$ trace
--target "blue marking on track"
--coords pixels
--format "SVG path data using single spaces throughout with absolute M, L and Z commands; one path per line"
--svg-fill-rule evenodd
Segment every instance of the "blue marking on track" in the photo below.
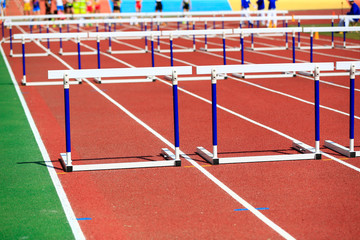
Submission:
M 92 220 L 92 218 L 75 218 L 79 221 L 86 220 Z
M 250 209 L 234 209 L 234 211 L 247 211 Z M 255 208 L 258 210 L 269 210 L 269 208 L 265 208 L 267 207 L 263 208 Z

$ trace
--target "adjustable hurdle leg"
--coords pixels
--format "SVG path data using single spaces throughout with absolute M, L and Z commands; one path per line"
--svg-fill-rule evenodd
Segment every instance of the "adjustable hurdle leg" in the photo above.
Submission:
M 217 144 L 218 146 L 217 139 L 217 100 L 216 85 L 217 79 L 216 74 L 216 70 L 212 68 L 211 75 L 212 95 L 212 131 L 213 149 L 213 153 L 210 153 L 209 151 L 202 147 L 197 147 L 197 149 L 196 153 L 200 155 L 203 158 L 210 163 L 214 165 L 218 165 L 219 163 L 218 153 Z
M 47 38 L 47 54 L 50 55 L 50 40 L 51 39 Z M 49 33 L 49 25 L 47 25 L 47 33 Z
M 64 77 L 64 96 L 65 116 L 65 126 L 66 146 L 66 153 L 61 153 L 60 156 L 61 156 L 60 161 L 63 167 L 64 171 L 68 172 L 72 172 L 73 170 L 71 155 L 71 144 L 70 123 L 70 110 L 69 89 L 69 79 L 67 74 L 65 74 Z
M 62 38 L 60 38 L 59 41 L 60 48 L 59 53 L 61 56 L 63 52 L 62 42 Z M 62 33 L 62 26 L 63 25 L 59 24 L 59 32 Z
M 315 158 L 317 159 L 321 159 L 320 146 L 320 92 L 319 87 L 320 73 L 319 68 L 317 65 L 315 68 L 314 74 L 315 102 L 315 155 L 316 153 Z
M 23 36 L 22 41 L 22 56 L 23 70 L 23 74 L 22 85 L 26 85 L 26 74 L 25 59 L 25 40 Z
M 158 34 L 157 39 L 157 49 L 160 53 L 160 37 Z M 161 23 L 157 22 L 157 31 L 160 31 L 160 24 Z
M 298 32 L 298 48 L 300 49 L 301 48 L 300 37 L 300 32 Z M 300 23 L 300 18 L 298 21 L 298 26 L 299 28 L 301 24 Z
M 193 51 L 196 51 L 196 46 L 195 33 L 193 36 Z M 195 21 L 193 21 L 193 30 L 195 30 Z
M 12 39 L 12 27 L 10 24 L 9 28 L 10 42 L 10 56 L 12 57 L 13 56 L 13 52 Z
M 313 60 L 313 31 L 311 31 L 310 36 L 310 61 L 312 64 Z
M 155 36 L 151 35 L 151 53 L 152 63 L 152 67 L 155 67 L 154 51 L 154 37 Z
M 78 68 L 80 71 L 81 67 L 81 57 L 80 42 L 80 38 L 78 35 L 77 39 L 77 43 L 78 55 Z M 78 80 L 80 84 L 82 81 L 81 77 L 80 79 L 77 79 L 77 82 Z
M 335 47 L 334 40 L 334 31 L 332 31 L 331 36 L 332 36 L 331 41 L 332 41 L 331 46 L 333 49 Z M 334 27 L 334 19 L 332 19 L 332 23 L 331 26 Z
M 148 52 L 148 47 L 147 36 L 145 36 L 145 52 Z M 146 22 L 144 27 L 145 31 L 147 31 L 147 26 Z
M 350 158 L 354 158 L 355 157 L 360 156 L 360 151 L 355 152 L 354 147 L 354 135 L 355 103 L 355 74 L 356 70 L 354 64 L 351 64 L 350 69 L 350 102 L 349 129 L 349 135 L 350 143 L 349 148 L 347 148 L 341 145 L 329 140 L 326 140 L 324 145 L 328 148 Z
M 98 69 L 101 69 L 100 54 L 100 38 L 98 34 L 97 37 L 97 55 Z M 94 79 L 97 83 L 101 83 L 101 77 L 96 78 Z
M 171 33 L 169 37 L 170 43 L 170 58 L 171 66 L 173 66 L 173 38 Z
M 177 74 L 176 70 L 173 70 L 172 75 L 173 95 L 173 106 L 174 126 L 175 147 L 175 155 L 166 148 L 163 148 L 161 153 L 166 159 L 170 159 L 175 160 L 175 166 L 181 166 L 179 143 L 179 123 L 178 102 L 178 83 Z
M 287 50 L 288 48 L 288 32 L 286 32 L 285 35 L 285 46 Z M 287 20 L 285 23 L 285 27 L 287 28 L 288 26 Z
M 223 64 L 226 65 L 226 43 L 225 34 L 223 31 Z M 226 79 L 226 74 L 225 77 Z

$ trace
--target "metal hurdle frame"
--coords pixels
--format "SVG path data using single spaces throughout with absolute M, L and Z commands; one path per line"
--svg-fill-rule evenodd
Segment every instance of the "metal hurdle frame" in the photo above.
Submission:
M 356 71 L 360 69 L 360 61 L 356 61 L 358 62 L 336 62 L 336 69 L 339 70 L 350 70 L 350 96 L 349 100 L 350 104 L 349 113 L 349 148 L 346 147 L 334 142 L 330 140 L 325 140 L 325 142 L 324 146 L 332 150 L 350 158 L 359 157 L 360 155 L 360 151 L 355 151 L 354 148 L 354 140 L 355 106 L 355 75 Z
M 313 46 L 313 36 L 315 32 L 333 32 L 331 33 L 337 32 L 344 31 L 344 35 L 345 37 L 345 31 L 360 31 L 360 27 L 305 27 L 304 26 L 303 31 L 304 32 L 310 33 L 310 45 L 308 49 L 310 49 L 310 62 L 313 62 L 313 55 L 314 49 L 330 49 L 335 47 L 334 44 L 333 37 L 332 40 L 332 46 L 328 46 L 320 47 Z M 346 72 L 324 72 L 320 75 L 325 76 L 346 76 L 349 74 Z M 313 72 L 306 72 L 300 71 L 299 74 L 307 76 L 313 76 Z M 344 38 L 344 43 L 343 48 L 346 48 L 346 39 Z M 360 48 L 360 44 L 359 46 L 350 46 L 353 48 Z M 339 70 L 350 70 L 348 69 L 336 69 Z M 359 71 L 358 73 L 357 71 L 356 75 L 360 75 Z
M 323 15 L 317 16 L 303 15 L 293 16 L 293 20 L 298 20 L 298 27 L 301 27 L 301 20 L 331 20 L 331 24 L 333 28 L 334 25 L 334 20 L 339 19 L 339 16 L 335 15 Z M 307 46 L 303 47 L 301 46 L 300 31 L 298 34 L 298 44 L 297 48 L 300 49 L 309 49 L 309 47 Z M 332 36 L 332 42 L 334 38 L 334 37 L 333 33 Z
M 56 70 L 48 71 L 48 79 L 63 79 L 64 89 L 65 115 L 66 153 L 60 153 L 60 161 L 63 167 L 64 171 L 68 172 L 77 171 L 105 170 L 118 169 L 141 168 L 158 167 L 181 166 L 180 154 L 179 133 L 178 106 L 178 94 L 177 83 L 178 85 L 177 76 L 179 74 L 192 74 L 192 67 L 188 66 L 183 66 L 179 67 L 165 67 L 129 68 L 103 69 L 73 70 Z M 167 160 L 163 161 L 138 162 L 116 163 L 92 164 L 76 165 L 72 165 L 71 150 L 70 112 L 69 89 L 69 79 L 74 78 L 85 78 L 108 77 L 122 77 L 155 75 L 157 74 L 166 75 L 171 73 L 173 80 L 173 110 L 174 114 L 175 154 L 172 153 L 169 149 L 165 148 L 161 149 L 161 154 Z
M 98 69 L 101 69 L 100 54 L 100 37 L 110 37 L 108 38 L 115 37 L 145 37 L 145 41 L 147 41 L 147 37 L 151 35 L 151 43 L 152 63 L 152 67 L 155 67 L 154 60 L 154 55 L 153 40 L 154 36 L 158 36 L 162 33 L 159 31 L 138 31 L 134 32 L 98 32 L 94 33 L 89 31 L 89 37 L 96 37 L 97 41 L 97 53 Z M 145 82 L 152 82 L 156 80 L 155 76 L 149 76 L 144 79 L 112 79 L 104 80 L 103 78 L 99 77 L 94 78 L 95 82 L 100 83 L 122 83 Z M 111 51 L 115 54 L 136 53 L 144 53 L 148 52 L 147 45 L 145 43 L 146 48 L 143 50 L 131 50 Z
M 26 63 L 25 59 L 29 56 L 34 57 L 38 57 L 47 56 L 50 54 L 49 43 L 48 46 L 48 50 L 46 55 L 42 54 L 26 54 L 25 51 L 25 39 L 31 39 L 29 40 L 38 39 L 45 39 L 43 38 L 51 39 L 64 37 L 73 38 L 87 37 L 87 33 L 44 33 L 40 34 L 16 34 L 14 35 L 14 39 L 21 39 L 22 41 L 22 55 L 21 53 L 23 68 L 23 77 L 21 81 L 22 85 L 29 86 L 35 86 L 56 85 L 60 85 L 64 84 L 60 81 L 48 82 L 27 82 L 26 73 Z M 79 54 L 78 58 L 79 62 L 79 69 L 81 69 L 80 54 L 80 49 L 78 49 L 78 54 Z M 78 81 L 73 81 L 69 83 L 71 84 L 81 84 L 81 80 L 76 80 Z
M 253 34 L 262 34 L 266 33 L 266 34 L 270 33 L 292 33 L 301 32 L 303 28 L 295 27 L 286 27 L 284 28 L 260 28 L 234 29 L 234 34 L 240 34 L 240 38 L 245 36 L 251 35 L 252 36 L 251 43 L 251 47 L 246 49 L 262 51 L 275 50 L 285 50 L 289 49 L 288 43 L 288 39 L 287 34 L 286 34 L 285 39 L 285 46 L 271 47 L 255 47 L 254 44 L 253 38 Z M 242 48 L 243 46 L 239 47 Z
M 128 54 L 147 53 L 148 51 L 147 38 L 150 37 L 160 36 L 162 32 L 158 31 L 132 31 L 130 32 L 89 32 L 89 37 L 96 37 L 94 38 L 100 37 L 100 40 L 106 38 L 110 39 L 109 40 L 109 47 L 107 51 L 108 53 L 113 54 Z M 112 50 L 111 43 L 110 45 L 111 38 L 122 38 L 129 39 L 137 38 L 135 39 L 144 38 L 145 40 L 144 49 L 138 50 Z
M 334 63 L 296 63 L 294 64 L 259 64 L 243 65 L 211 66 L 201 66 L 197 67 L 197 74 L 201 74 L 211 72 L 212 96 L 212 126 L 213 132 L 212 136 L 213 144 L 213 153 L 210 152 L 203 147 L 197 147 L 196 153 L 213 165 L 221 164 L 234 163 L 260 162 L 275 161 L 302 160 L 321 159 L 320 142 L 320 116 L 319 112 L 320 108 L 319 97 L 319 86 L 320 70 L 329 70 L 334 69 Z M 315 98 L 315 148 L 294 140 L 291 147 L 302 153 L 300 154 L 277 155 L 255 156 L 235 157 L 221 158 L 218 157 L 217 125 L 217 101 L 216 90 L 217 74 L 222 73 L 244 72 L 248 73 L 261 72 L 301 71 L 309 70 L 314 69 L 316 74 L 314 78 Z

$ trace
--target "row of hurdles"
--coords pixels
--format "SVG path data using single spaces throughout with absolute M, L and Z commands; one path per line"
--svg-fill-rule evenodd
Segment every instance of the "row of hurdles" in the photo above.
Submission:
M 72 70 L 52 70 L 48 72 L 48 79 L 62 79 L 64 88 L 66 153 L 60 153 L 60 160 L 64 170 L 68 172 L 75 171 L 102 170 L 132 168 L 165 167 L 172 166 L 181 166 L 181 161 L 180 156 L 187 157 L 180 149 L 179 126 L 178 89 L 179 75 L 188 75 L 192 74 L 192 66 L 178 66 L 176 67 L 157 67 L 135 68 L 94 69 Z M 212 126 L 212 142 L 213 148 L 211 152 L 202 147 L 197 147 L 196 153 L 213 165 L 221 164 L 278 161 L 311 160 L 321 159 L 322 153 L 320 150 L 320 94 L 319 87 L 320 71 L 331 71 L 335 69 L 333 62 L 326 62 L 322 63 L 294 63 L 272 64 L 230 65 L 196 66 L 196 74 L 207 74 L 211 76 L 207 79 L 211 82 Z M 174 153 L 167 148 L 161 149 L 161 154 L 167 160 L 161 161 L 137 162 L 107 163 L 93 164 L 73 165 L 71 155 L 70 106 L 70 79 L 82 78 L 123 77 L 150 76 L 160 75 L 171 75 L 173 100 L 174 144 L 167 142 L 167 145 L 175 151 Z M 298 140 L 292 138 L 292 148 L 300 152 L 299 154 L 266 155 L 264 156 L 247 156 L 224 158 L 218 156 L 217 121 L 217 109 L 221 107 L 217 103 L 217 77 L 221 74 L 228 74 L 240 72 L 248 73 L 267 72 L 281 72 L 284 71 L 314 71 L 314 87 L 315 143 L 315 147 L 310 146 Z M 360 156 L 360 151 L 354 151 L 354 128 L 355 106 L 354 102 L 355 82 L 355 74 L 357 69 L 360 69 L 360 61 L 356 62 L 336 62 L 336 69 L 348 70 L 350 78 L 350 101 L 349 124 L 349 133 L 350 144 L 349 148 L 333 142 L 330 140 L 325 140 L 325 146 L 348 157 L 356 157 Z
M 194 29 L 196 23 L 203 22 L 205 30 L 207 27 L 207 22 L 213 22 L 213 28 L 216 29 L 216 22 L 222 22 L 222 28 L 224 28 L 224 22 L 239 22 L 239 26 L 241 29 L 243 21 L 244 22 L 252 23 L 257 22 L 257 27 L 259 27 L 259 23 L 271 20 L 272 21 L 282 21 L 285 28 L 288 24 L 288 21 L 298 21 L 297 26 L 301 27 L 301 20 L 311 20 L 312 22 L 318 20 L 331 20 L 331 25 L 334 26 L 334 20 L 341 19 L 352 18 L 357 16 L 341 15 L 310 15 L 288 16 L 278 16 L 270 18 L 265 16 L 249 17 L 196 17 L 158 18 L 153 18 L 149 19 L 145 18 L 133 18 L 127 19 L 121 18 L 91 19 L 62 20 L 42 21 L 19 21 L 14 22 L 8 19 L 2 22 L 2 37 L 4 42 L 4 26 L 8 27 L 11 35 L 12 26 L 30 26 L 30 33 L 32 33 L 33 26 L 38 26 L 40 34 L 42 31 L 42 26 L 50 27 L 48 26 L 57 26 L 61 28 L 67 24 L 67 30 L 69 33 L 69 25 L 77 25 L 77 31 L 80 32 L 80 26 L 85 26 L 91 24 L 96 25 L 97 32 L 98 30 L 99 24 L 103 24 L 106 32 L 113 24 L 113 28 L 116 32 L 116 23 L 123 24 L 127 23 L 132 24 L 140 24 L 141 30 L 149 24 L 152 31 L 154 25 L 157 25 L 157 30 L 159 30 L 161 24 L 178 22 L 177 28 L 180 29 L 180 23 L 185 22 L 187 23 L 187 28 L 189 31 L 189 23 L 192 23 Z M 250 27 L 254 27 L 253 23 Z
M 270 50 L 289 50 L 287 33 L 292 33 L 292 61 L 294 64 L 296 60 L 295 48 L 295 32 L 301 32 L 310 33 L 310 62 L 313 62 L 313 49 L 320 48 L 332 48 L 332 46 L 313 46 L 314 32 L 331 32 L 343 30 L 350 31 L 359 31 L 360 27 L 325 27 L 303 28 L 296 27 L 292 28 L 274 28 L 270 29 L 260 28 L 219 29 L 199 30 L 158 31 L 139 31 L 117 32 L 93 32 L 71 33 L 52 33 L 30 34 L 15 34 L 13 38 L 22 40 L 22 54 L 14 54 L 11 46 L 10 51 L 10 57 L 22 57 L 23 69 L 22 85 L 57 85 L 61 82 L 27 82 L 26 73 L 26 57 L 36 57 L 49 56 L 51 52 L 49 39 L 59 39 L 60 46 L 59 55 L 78 55 L 78 69 L 81 69 L 81 55 L 88 55 L 92 54 L 97 55 L 98 68 L 101 69 L 101 61 L 100 40 L 108 38 L 109 42 L 108 54 L 126 54 L 145 53 L 149 52 L 147 38 L 151 38 L 151 55 L 152 67 L 155 67 L 155 61 L 154 56 L 155 52 L 170 52 L 170 65 L 173 66 L 174 52 L 183 52 L 206 51 L 210 52 L 223 51 L 223 64 L 226 65 L 226 51 L 237 51 L 241 52 L 241 63 L 244 64 L 245 55 L 244 36 L 251 36 L 251 46 L 250 50 L 263 50 L 266 48 L 254 48 L 254 34 L 270 33 L 285 33 L 285 46 L 276 47 L 270 48 Z M 144 49 L 128 50 L 112 50 L 110 41 L 122 38 L 127 39 L 131 38 L 138 39 L 145 38 Z M 47 39 L 47 49 L 41 53 L 25 53 L 25 46 L 26 40 L 35 40 Z M 174 37 L 184 37 L 189 39 L 192 35 L 192 47 L 188 48 L 180 48 L 174 49 L 173 46 Z M 97 40 L 97 49 L 92 51 L 82 52 L 80 39 Z M 77 46 L 77 52 L 64 52 L 62 46 L 62 39 L 75 39 Z M 207 37 L 215 37 L 218 35 L 222 35 L 222 48 L 208 48 L 207 41 Z M 240 36 L 240 47 L 226 47 L 226 36 Z M 159 38 L 161 37 L 168 38 L 170 42 L 170 49 L 161 49 Z M 200 36 L 205 38 L 204 47 L 196 49 L 196 37 Z M 286 73 L 284 74 L 269 75 L 265 77 L 294 77 L 296 73 Z M 325 74 L 331 76 L 342 76 L 348 74 L 343 72 L 331 72 Z M 241 74 L 241 78 L 258 78 L 263 76 Z M 97 79 L 98 83 L 112 82 L 113 83 L 123 81 L 114 81 L 112 80 L 104 81 Z M 154 46 L 154 38 L 158 36 L 158 45 L 156 50 Z M 312 75 L 312 73 L 298 72 L 301 74 Z M 154 81 L 150 77 L 144 81 Z M 39 47 L 43 46 L 38 42 Z M 351 46 L 355 48 L 360 46 Z

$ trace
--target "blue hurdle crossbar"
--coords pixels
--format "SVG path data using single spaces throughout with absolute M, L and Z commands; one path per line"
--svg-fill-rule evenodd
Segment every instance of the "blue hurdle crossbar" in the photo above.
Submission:
M 210 71 L 211 73 L 212 95 L 212 118 L 213 140 L 213 154 L 201 146 L 197 148 L 197 153 L 206 160 L 212 164 L 238 163 L 253 162 L 278 161 L 295 160 L 317 159 L 321 159 L 320 144 L 320 117 L 319 110 L 320 106 L 319 99 L 319 78 L 320 69 L 325 70 L 331 70 L 334 68 L 333 63 L 297 63 L 293 64 L 262 64 L 240 65 L 206 66 L 201 66 L 197 67 L 197 74 L 203 74 Z M 216 75 L 220 73 L 228 73 L 243 72 L 247 73 L 262 72 L 294 71 L 303 71 L 306 69 L 314 69 L 315 73 L 314 81 L 315 83 L 315 111 L 315 146 L 314 148 L 298 141 L 293 141 L 292 147 L 303 154 L 276 155 L 240 157 L 222 158 L 218 158 L 217 121 L 217 114 L 216 110 L 217 106 L 216 97 Z
M 160 167 L 181 166 L 180 153 L 178 108 L 177 79 L 177 74 L 192 74 L 192 66 L 181 66 L 179 67 L 158 67 L 136 68 L 95 69 L 75 70 L 54 70 L 48 72 L 48 79 L 64 79 L 65 122 L 66 148 L 66 153 L 61 153 L 60 161 L 65 171 L 78 171 L 101 170 L 119 169 L 138 168 Z M 175 154 L 166 148 L 161 149 L 161 154 L 167 160 L 163 161 L 135 162 L 95 164 L 75 165 L 72 164 L 71 155 L 71 142 L 70 119 L 70 110 L 69 87 L 69 79 L 74 78 L 87 78 L 110 77 L 129 77 L 140 76 L 157 75 L 172 75 L 173 89 L 173 102 L 174 124 L 175 143 L 174 144 Z
M 336 65 L 336 69 L 342 70 L 346 70 L 346 69 L 350 70 L 349 75 L 350 75 L 350 79 L 349 106 L 350 106 L 349 111 L 349 148 L 346 147 L 334 142 L 330 140 L 326 140 L 324 145 L 328 148 L 333 150 L 341 154 L 350 158 L 352 158 L 360 156 L 360 151 L 355 151 L 354 140 L 354 131 L 355 125 L 354 127 L 355 119 L 355 75 L 357 69 L 360 69 L 360 61 L 356 62 L 337 62 Z

